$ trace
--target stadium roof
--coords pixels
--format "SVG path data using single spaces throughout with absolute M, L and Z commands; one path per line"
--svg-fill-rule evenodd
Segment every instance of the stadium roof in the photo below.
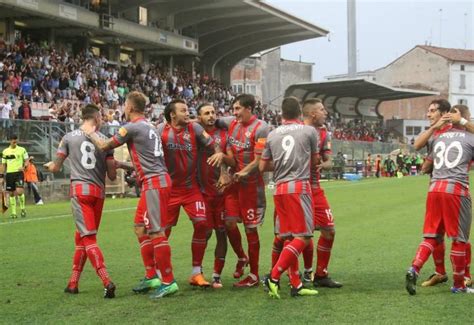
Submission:
M 199 40 L 199 52 L 202 57 L 205 70 L 214 75 L 219 73 L 223 76 L 230 73 L 231 68 L 242 59 L 252 54 L 271 48 L 294 42 L 328 35 L 329 31 L 291 15 L 261 0 L 131 0 L 127 1 L 117 0 L 111 0 L 112 6 L 122 10 L 138 6 L 146 7 L 150 13 L 160 19 L 173 16 L 175 28 L 182 31 L 183 35 L 193 37 Z
M 112 23 L 105 28 L 97 12 L 89 10 L 87 5 L 77 6 L 75 0 L 49 0 L 45 1 L 29 0 L 0 0 L 0 18 L 14 18 L 29 29 L 52 28 L 57 35 L 71 37 L 84 36 L 103 43 L 121 45 L 129 48 L 147 50 L 159 55 L 171 55 L 188 54 L 200 56 L 204 70 L 214 75 L 219 74 L 228 78 L 231 68 L 242 59 L 252 54 L 271 48 L 294 42 L 328 35 L 329 31 L 285 12 L 261 0 L 109 0 Z M 138 25 L 138 7 L 146 8 L 147 26 Z
M 326 106 L 331 106 L 330 109 L 337 111 L 344 115 L 355 115 L 380 116 L 377 109 L 380 103 L 384 101 L 398 100 L 403 99 L 427 96 L 439 95 L 438 92 L 400 88 L 397 88 L 360 78 L 351 79 L 336 81 L 329 81 L 314 83 L 301 83 L 290 86 L 285 92 L 285 96 L 294 96 L 303 100 L 317 97 L 324 101 L 330 99 L 330 103 L 325 103 Z M 352 105 L 354 109 L 344 110 L 338 108 L 338 101 L 344 99 L 352 99 L 347 105 Z M 369 114 L 370 109 L 366 111 L 367 115 L 358 105 L 372 105 L 374 114 Z M 348 112 L 353 110 L 354 114 Z

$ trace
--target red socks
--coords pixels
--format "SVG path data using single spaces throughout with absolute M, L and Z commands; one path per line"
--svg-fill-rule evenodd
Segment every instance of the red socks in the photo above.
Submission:
M 168 242 L 167 237 L 164 236 L 160 237 L 156 237 L 151 240 L 154 248 L 154 257 L 156 268 L 160 271 L 163 284 L 170 284 L 174 279 L 172 268 L 171 259 L 171 250 Z
M 194 229 L 191 246 L 192 256 L 192 267 L 198 267 L 202 266 L 203 259 L 207 245 L 207 223 L 204 221 L 200 221 L 193 224 Z
M 227 233 L 227 236 L 232 247 L 235 253 L 239 259 L 246 259 L 247 257 L 243 250 L 242 243 L 241 235 L 239 229 L 237 225 L 235 225 L 235 226 L 228 229 L 226 229 Z
M 68 284 L 68 287 L 73 288 L 78 287 L 79 280 L 85 264 L 87 257 L 86 251 L 79 233 L 76 230 L 75 235 L 75 250 L 73 258 L 73 265 L 71 277 Z
M 271 267 L 273 268 L 276 264 L 279 258 L 284 245 L 284 240 L 283 240 L 277 236 L 275 236 L 274 239 L 272 248 L 271 261 Z
M 459 288 L 465 288 L 464 277 L 466 265 L 466 243 L 461 242 L 453 241 L 450 255 L 453 271 L 454 287 Z
M 446 274 L 445 263 L 444 258 L 445 260 L 445 244 L 444 240 L 435 246 L 434 245 L 434 249 L 432 253 L 435 266 L 435 272 L 438 274 L 444 275 Z
M 305 248 L 302 253 L 303 254 L 303 258 L 305 271 L 308 270 L 312 269 L 313 260 L 314 248 L 314 243 L 312 237 L 309 243 Z M 327 265 L 326 263 L 326 267 L 327 269 Z M 329 257 L 328 260 L 329 262 Z
M 145 273 L 146 278 L 150 279 L 156 276 L 155 264 L 154 259 L 154 251 L 152 243 L 148 235 L 144 235 L 140 237 L 139 236 L 138 240 L 140 244 L 140 249 L 143 262 L 144 266 L 145 266 L 146 274 Z
M 225 264 L 225 258 L 220 258 L 216 257 L 214 261 L 214 274 L 219 275 L 221 274 Z
M 423 242 L 419 245 L 417 252 L 413 261 L 412 262 L 412 266 L 415 270 L 418 273 L 428 259 L 430 255 L 434 250 L 437 244 L 438 244 L 434 238 L 425 238 Z
M 290 243 L 285 246 L 281 253 L 280 257 L 278 261 L 271 271 L 271 278 L 277 282 L 280 278 L 282 273 L 287 270 L 290 266 L 295 267 L 296 263 L 298 263 L 298 258 L 301 253 L 306 245 L 304 241 L 299 239 L 293 239 Z
M 320 236 L 317 246 L 317 258 L 316 273 L 315 271 L 316 276 L 318 276 L 323 277 L 328 275 L 327 269 L 329 262 L 331 254 L 331 250 L 333 245 L 334 240 L 334 236 L 332 239 L 327 239 L 322 236 Z
M 466 244 L 466 262 L 465 273 L 464 275 L 465 277 L 470 279 L 471 277 L 470 271 L 471 257 L 471 244 L 472 243 L 468 242 Z
M 89 259 L 97 274 L 103 282 L 104 287 L 108 285 L 111 281 L 105 266 L 104 259 L 101 251 L 99 247 L 97 246 L 96 235 L 90 235 L 82 238 L 82 241 L 85 247 L 86 252 Z
M 246 233 L 248 244 L 248 252 L 250 269 L 250 273 L 258 277 L 259 273 L 258 274 L 259 268 L 259 254 L 260 248 L 259 235 L 257 231 L 247 232 Z

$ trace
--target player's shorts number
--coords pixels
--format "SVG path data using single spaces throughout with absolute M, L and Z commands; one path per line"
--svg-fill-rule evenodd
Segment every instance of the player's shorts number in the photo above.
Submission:
M 163 151 L 162 144 L 161 140 L 153 129 L 150 129 L 149 132 L 149 139 L 152 140 L 154 139 L 155 140 L 154 147 L 154 155 L 155 157 L 159 157 L 163 156 Z
M 148 226 L 150 223 L 150 221 L 148 217 L 147 218 L 147 213 L 145 212 L 143 216 L 143 218 L 145 226 Z
M 448 168 L 453 168 L 457 166 L 461 159 L 463 154 L 462 144 L 458 141 L 455 141 L 447 146 L 444 142 L 439 142 L 435 145 L 434 150 L 435 159 L 434 162 L 434 169 L 440 169 L 444 164 Z M 456 156 L 451 162 L 448 157 L 454 148 L 457 152 Z
M 82 154 L 81 159 L 81 163 L 85 169 L 94 169 L 96 164 L 95 149 L 95 147 L 91 142 L 83 141 L 80 147 L 80 150 Z
M 250 220 L 254 220 L 255 218 L 255 210 L 253 209 L 248 209 L 247 212 L 247 219 Z
M 285 152 L 284 158 L 283 160 L 283 164 L 286 164 L 294 148 L 295 142 L 294 138 L 290 135 L 286 135 L 282 140 L 282 147 Z
M 196 211 L 198 214 L 201 210 L 202 214 L 205 214 L 206 213 L 205 204 L 203 201 L 196 201 L 195 203 L 196 207 Z

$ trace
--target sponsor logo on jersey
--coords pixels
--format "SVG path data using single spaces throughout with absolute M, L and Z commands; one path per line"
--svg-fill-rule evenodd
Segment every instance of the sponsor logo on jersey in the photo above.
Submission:
M 229 143 L 234 146 L 240 148 L 245 149 L 249 149 L 250 147 L 250 143 L 249 141 L 243 142 L 237 140 L 233 137 L 229 137 Z
M 118 132 L 121 137 L 125 137 L 126 136 L 128 132 L 126 128 L 122 127 L 121 127 Z

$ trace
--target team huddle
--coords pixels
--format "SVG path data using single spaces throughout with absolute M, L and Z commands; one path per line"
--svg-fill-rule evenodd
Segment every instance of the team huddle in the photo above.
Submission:
M 190 121 L 188 107 L 184 101 L 177 99 L 167 104 L 164 113 L 167 122 L 155 126 L 145 119 L 145 96 L 138 92 L 131 92 L 125 102 L 125 115 L 128 122 L 110 139 L 98 132 L 101 125 L 100 110 L 94 105 L 86 105 L 82 111 L 82 124 L 80 128 L 65 135 L 59 146 L 56 159 L 44 166 L 51 172 L 58 172 L 67 157 L 71 163 L 71 203 L 76 226 L 72 274 L 64 292 L 74 294 L 79 293 L 79 280 L 86 261 L 89 260 L 103 283 L 105 298 L 114 298 L 116 288 L 107 271 L 103 255 L 96 238 L 105 197 L 105 176 L 115 180 L 118 168 L 135 171 L 143 190 L 135 214 L 135 230 L 145 270 L 145 276 L 133 290 L 137 293 L 151 293 L 149 298 L 156 299 L 176 293 L 179 289 L 173 274 L 171 259 L 171 248 L 168 242 L 182 206 L 191 221 L 194 229 L 191 242 L 192 264 L 189 285 L 202 287 L 222 288 L 221 274 L 224 267 L 228 241 L 238 259 L 232 276 L 238 280 L 232 286 L 240 288 L 256 287 L 263 281 L 271 297 L 278 297 L 279 279 L 284 270 L 288 270 L 292 296 L 315 295 L 318 291 L 303 287 L 302 282 L 312 282 L 315 287 L 339 288 L 343 285 L 331 279 L 327 271 L 335 234 L 333 219 L 329 205 L 319 184 L 320 169 L 331 167 L 330 138 L 323 126 L 328 113 L 319 99 L 306 100 L 302 108 L 294 97 L 283 100 L 282 109 L 283 125 L 270 132 L 268 125 L 253 114 L 256 103 L 254 96 L 245 94 L 236 97 L 232 105 L 234 116 L 217 119 L 213 104 L 201 104 L 197 110 L 197 121 Z M 264 220 L 266 204 L 263 176 L 264 171 L 272 171 L 276 184 L 274 221 L 275 231 L 272 253 L 272 271 L 261 279 L 259 275 L 260 243 L 258 229 Z M 214 230 L 216 237 L 215 258 L 211 282 L 203 274 L 203 260 L 208 241 Z M 127 144 L 131 163 L 116 161 L 113 156 L 115 148 Z M 314 229 L 320 229 L 321 235 L 316 246 L 317 254 L 316 270 L 313 277 L 313 266 L 314 245 L 312 239 Z M 244 225 L 248 251 L 244 251 L 238 222 Z M 298 257 L 301 252 L 304 258 L 304 273 L 298 271 Z M 248 265 L 249 273 L 243 276 Z
M 321 170 L 332 168 L 330 136 L 324 126 L 328 114 L 320 99 L 308 99 L 301 105 L 296 98 L 290 97 L 283 100 L 281 109 L 283 124 L 270 132 L 267 124 L 252 113 L 256 103 L 254 96 L 245 94 L 237 96 L 232 105 L 234 116 L 217 119 L 213 104 L 202 104 L 197 109 L 197 121 L 190 121 L 188 107 L 183 100 L 173 100 L 164 108 L 166 122 L 155 126 L 145 119 L 145 96 L 138 92 L 131 92 L 125 102 L 125 115 L 128 122 L 110 139 L 98 132 L 101 125 L 100 110 L 94 105 L 88 105 L 82 109 L 82 124 L 80 128 L 65 135 L 59 146 L 56 160 L 45 165 L 49 171 L 57 172 L 68 157 L 71 167 L 71 203 L 76 226 L 72 275 L 64 292 L 74 294 L 79 293 L 79 281 L 86 259 L 90 261 L 103 283 L 105 299 L 115 297 L 115 286 L 108 273 L 96 237 L 100 223 L 105 194 L 105 176 L 115 180 L 118 168 L 135 171 L 142 189 L 135 215 L 134 224 L 145 271 L 144 277 L 132 291 L 139 293 L 149 293 L 152 300 L 176 293 L 179 289 L 173 273 L 169 239 L 183 207 L 193 226 L 191 244 L 192 262 L 189 284 L 198 287 L 223 288 L 221 277 L 227 253 L 227 239 L 238 259 L 232 276 L 238 280 L 232 286 L 240 288 L 256 287 L 262 281 L 270 297 L 280 298 L 280 278 L 284 272 L 288 272 L 291 296 L 312 296 L 318 294 L 317 287 L 339 288 L 343 285 L 329 277 L 328 267 L 335 236 L 334 222 L 330 207 L 319 181 Z M 406 276 L 406 289 L 412 295 L 416 293 L 416 280 L 423 265 L 433 252 L 437 272 L 421 285 L 429 286 L 448 281 L 444 264 L 444 235 L 454 240 L 451 252 L 454 283 L 452 292 L 470 293 L 470 253 L 469 234 L 472 216 L 468 172 L 474 154 L 474 124 L 469 122 L 469 110 L 464 105 L 456 105 L 451 112 L 450 105 L 439 101 L 431 104 L 428 113 L 432 127 L 420 136 L 415 146 L 429 146 L 429 156 L 422 169 L 432 174 L 427 203 L 423 241 Z M 275 184 L 273 221 L 275 235 L 272 248 L 272 269 L 260 279 L 260 242 L 258 230 L 264 219 L 266 207 L 264 173 L 272 171 Z M 203 273 L 203 260 L 208 241 L 214 231 L 216 236 L 212 278 L 209 282 Z M 131 163 L 115 161 L 113 149 L 125 144 L 128 148 Z M 238 222 L 244 225 L 248 251 L 244 251 Z M 312 239 L 314 230 L 321 231 L 316 246 Z M 299 271 L 299 255 L 303 255 L 304 271 Z M 313 258 L 316 254 L 316 267 L 313 275 Z M 313 283 L 311 287 L 303 287 L 303 282 Z M 250 272 L 243 277 L 247 266 Z

